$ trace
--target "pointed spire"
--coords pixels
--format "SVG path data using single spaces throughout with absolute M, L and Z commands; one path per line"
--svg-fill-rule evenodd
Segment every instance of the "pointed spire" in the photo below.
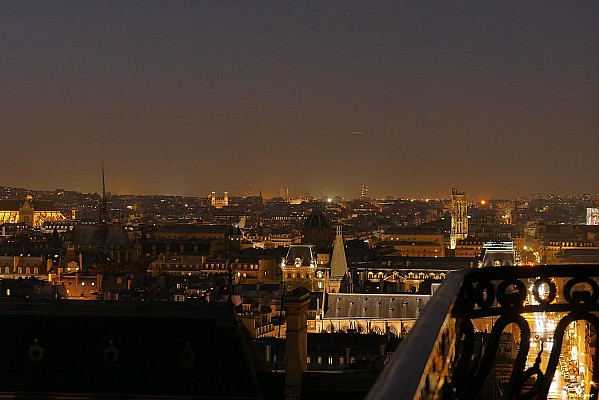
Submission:
M 102 224 L 106 223 L 108 219 L 107 212 L 107 205 L 105 185 L 105 176 L 104 165 L 103 160 L 101 164 L 102 185 L 102 189 L 100 198 L 99 202 L 98 219 L 98 223 Z
M 348 271 L 347 262 L 344 249 L 344 243 L 342 235 L 342 227 L 340 224 L 337 228 L 337 232 L 334 244 L 333 252 L 331 262 L 331 278 L 340 278 L 344 276 Z

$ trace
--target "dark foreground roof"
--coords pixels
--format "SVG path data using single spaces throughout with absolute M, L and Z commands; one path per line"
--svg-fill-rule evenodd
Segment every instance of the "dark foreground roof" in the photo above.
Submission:
M 0 302 L 0 351 L 2 358 L 0 365 L 0 396 L 15 393 L 18 398 L 52 398 L 76 395 L 80 398 L 225 398 L 236 399 L 261 398 L 251 364 L 231 305 L 223 303 L 190 304 L 184 303 L 152 303 L 54 301 L 50 302 Z
M 90 225 L 79 225 L 74 227 L 72 231 L 72 239 L 74 243 L 80 246 L 104 246 L 125 247 L 129 242 L 126 232 L 120 224 L 94 224 Z

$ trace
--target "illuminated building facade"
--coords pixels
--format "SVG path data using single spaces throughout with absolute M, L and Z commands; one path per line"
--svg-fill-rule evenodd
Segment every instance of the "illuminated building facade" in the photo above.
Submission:
M 288 201 L 289 201 L 289 203 L 294 205 L 298 205 L 305 202 L 310 202 L 311 198 L 307 196 L 300 196 L 302 195 L 291 198 L 291 196 Z
M 211 192 L 211 205 L 214 207 L 219 209 L 225 206 L 228 206 L 229 203 L 228 192 L 224 192 L 224 196 L 222 197 L 218 197 L 216 196 L 216 192 L 212 191 L 214 192 Z
M 395 252 L 391 255 L 405 257 L 445 257 L 445 251 L 444 236 L 442 231 L 436 228 L 408 227 L 395 227 L 393 228 L 388 228 L 381 236 L 382 243 L 387 246 L 393 246 Z
M 44 200 L 33 200 L 32 196 L 27 196 L 25 201 L 13 200 L 0 200 L 0 224 L 9 223 L 20 223 L 35 227 L 41 227 L 45 221 L 65 221 L 66 217 L 57 209 L 52 201 Z
M 467 197 L 466 193 L 458 193 L 453 187 L 451 197 L 451 222 L 450 245 L 450 249 L 455 249 L 458 241 L 468 238 L 468 227 L 467 204 Z
M 277 264 L 275 259 L 261 259 L 250 262 L 239 261 L 237 260 L 230 262 L 226 260 L 218 259 L 209 259 L 205 256 L 185 255 L 174 255 L 160 254 L 159 258 L 151 263 L 147 271 L 154 276 L 165 275 L 174 275 L 189 276 L 196 275 L 203 276 L 225 274 L 232 273 L 236 284 L 252 284 L 269 282 L 276 282 L 276 266 Z
M 316 246 L 306 244 L 290 245 L 287 256 L 281 260 L 281 268 L 286 290 L 290 291 L 300 287 L 303 287 L 313 292 L 323 292 L 326 286 L 327 272 L 324 268 L 318 268 Z
M 457 242 L 455 250 L 455 257 L 468 258 L 475 258 L 480 256 L 482 252 L 483 246 L 483 242 L 478 240 L 472 239 L 462 240 Z

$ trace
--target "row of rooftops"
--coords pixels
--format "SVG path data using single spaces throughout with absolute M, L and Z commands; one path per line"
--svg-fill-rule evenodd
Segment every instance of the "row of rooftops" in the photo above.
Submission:
M 442 229 L 434 227 L 390 227 L 392 228 L 387 228 L 384 232 L 385 235 L 443 235 L 444 233 Z
M 23 267 L 40 268 L 47 264 L 42 256 L 37 257 L 19 256 L 0 256 L 0 268 L 11 267 Z
M 57 212 L 58 210 L 53 201 L 49 200 L 43 200 L 35 199 L 33 200 L 0 200 L 0 212 L 5 211 L 11 211 L 15 212 L 20 210 L 23 207 L 24 203 L 29 202 L 30 207 L 37 211 Z

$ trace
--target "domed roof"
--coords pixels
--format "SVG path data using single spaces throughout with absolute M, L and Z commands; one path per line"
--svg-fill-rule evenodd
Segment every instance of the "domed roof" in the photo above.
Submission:
M 314 210 L 307 218 L 304 224 L 303 231 L 303 237 L 302 242 L 322 246 L 327 246 L 332 243 L 331 230 L 329 222 L 323 214 L 318 210 Z

